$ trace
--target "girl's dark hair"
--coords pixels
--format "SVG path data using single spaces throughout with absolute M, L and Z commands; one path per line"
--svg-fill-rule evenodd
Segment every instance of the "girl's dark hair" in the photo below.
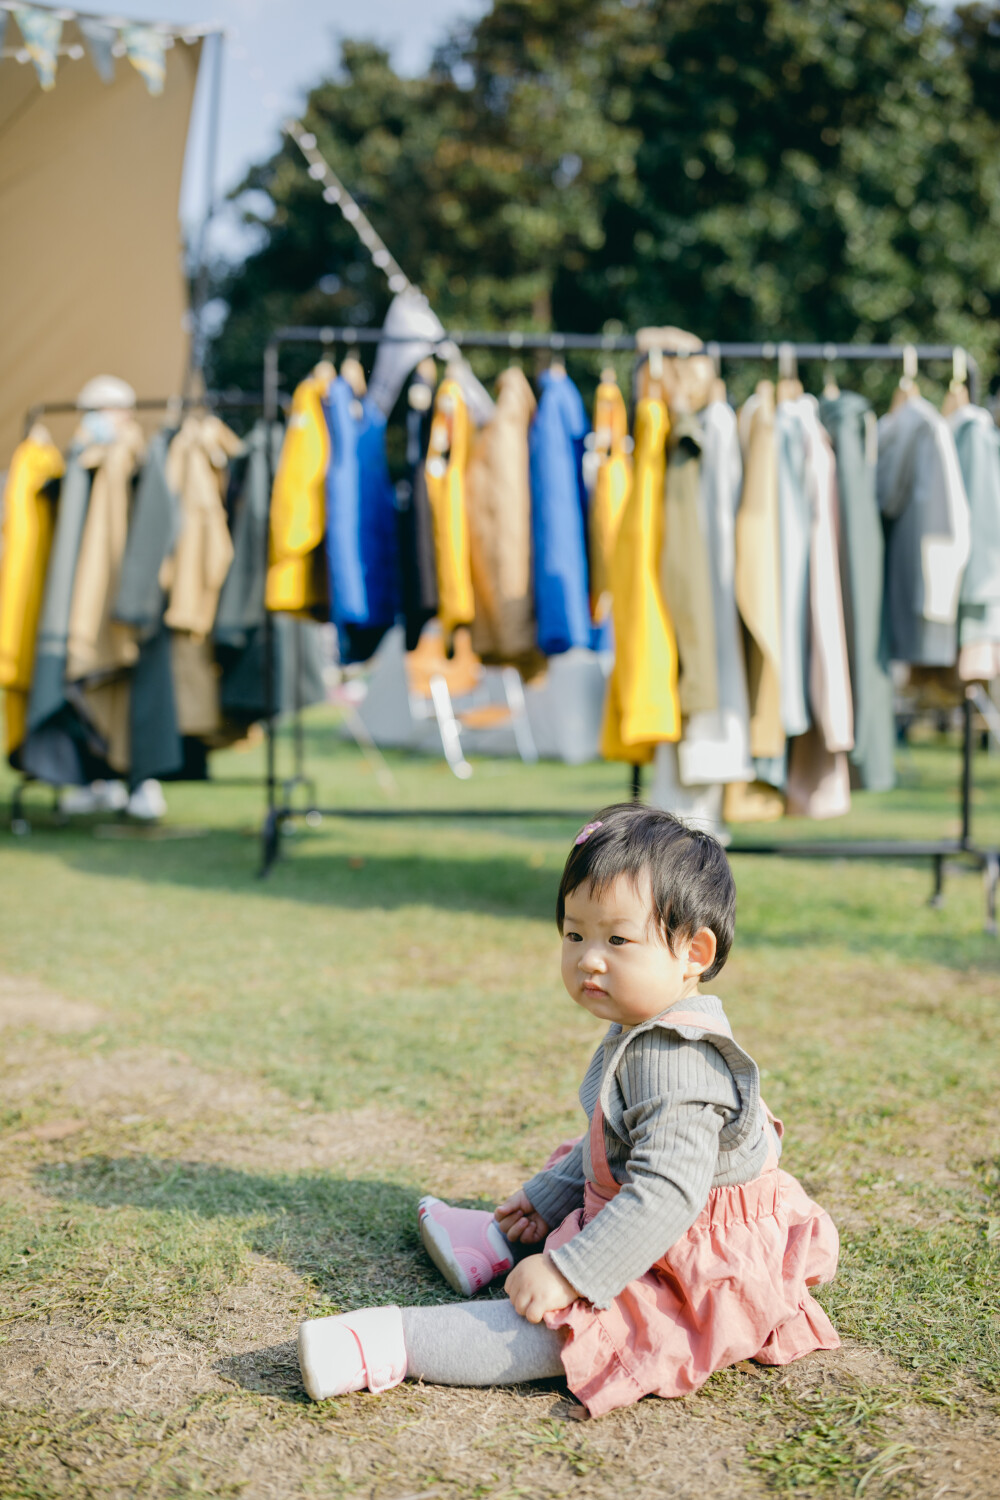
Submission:
M 704 982 L 715 977 L 724 966 L 732 943 L 735 925 L 736 891 L 731 868 L 721 844 L 710 834 L 687 826 L 672 814 L 637 803 L 619 803 L 599 811 L 585 839 L 571 848 L 559 887 L 556 915 L 560 933 L 564 925 L 566 897 L 588 880 L 598 898 L 622 875 L 634 881 L 648 871 L 652 889 L 653 913 L 672 953 L 675 938 L 690 937 L 703 926 L 714 932 L 717 942 L 716 959 L 701 977 Z

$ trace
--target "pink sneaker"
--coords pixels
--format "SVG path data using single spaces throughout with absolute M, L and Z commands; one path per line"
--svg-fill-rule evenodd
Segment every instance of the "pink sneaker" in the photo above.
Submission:
M 510 1247 L 494 1217 L 489 1211 L 453 1207 L 432 1196 L 424 1196 L 418 1206 L 419 1229 L 425 1249 L 450 1286 L 463 1296 L 470 1297 L 501 1275 L 512 1269 L 514 1260 Z

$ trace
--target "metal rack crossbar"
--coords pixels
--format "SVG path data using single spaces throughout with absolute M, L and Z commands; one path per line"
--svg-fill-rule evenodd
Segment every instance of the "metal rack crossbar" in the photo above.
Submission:
M 997 890 L 1000 879 L 1000 852 L 978 846 L 972 838 L 971 816 L 974 745 L 974 707 L 969 695 L 962 702 L 961 835 L 957 840 L 758 840 L 732 843 L 730 854 L 811 859 L 850 859 L 931 860 L 933 871 L 932 906 L 942 903 L 947 862 L 958 861 L 979 867 L 985 875 L 986 932 L 997 932 Z M 319 806 L 313 796 L 306 805 L 296 805 L 292 796 L 297 785 L 313 789 L 301 766 L 302 733 L 296 732 L 296 775 L 282 783 L 283 799 L 279 799 L 276 760 L 277 714 L 274 707 L 274 639 L 269 616 L 265 617 L 266 699 L 272 710 L 266 721 L 267 809 L 262 829 L 261 877 L 266 876 L 280 854 L 283 826 L 299 817 L 313 824 L 325 817 L 372 819 L 563 820 L 580 823 L 593 813 L 560 809 L 467 807 L 429 808 Z M 762 342 L 706 342 L 699 351 L 659 347 L 663 356 L 685 358 L 704 353 L 717 360 L 778 360 L 783 366 L 809 360 L 902 363 L 907 374 L 916 363 L 947 362 L 967 373 L 970 399 L 978 399 L 979 372 L 975 358 L 960 346 L 945 344 L 898 344 L 770 341 Z M 649 344 L 632 334 L 595 334 L 477 330 L 458 330 L 445 332 L 437 348 L 564 352 L 648 352 Z M 277 418 L 281 347 L 292 344 L 352 346 L 420 342 L 413 334 L 390 335 L 377 328 L 305 326 L 278 328 L 265 348 L 263 384 L 265 418 Z M 641 770 L 632 767 L 631 796 L 641 797 Z

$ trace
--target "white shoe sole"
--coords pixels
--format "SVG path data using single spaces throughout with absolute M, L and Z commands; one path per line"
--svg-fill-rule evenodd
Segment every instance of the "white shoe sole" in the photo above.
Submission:
M 325 1390 L 320 1373 L 322 1358 L 321 1352 L 316 1346 L 318 1341 L 316 1337 L 318 1320 L 306 1320 L 299 1326 L 297 1341 L 297 1353 L 303 1384 L 309 1396 L 316 1401 L 323 1401 L 329 1393 Z
M 465 1271 L 455 1257 L 450 1239 L 445 1230 L 427 1212 L 420 1215 L 419 1229 L 423 1244 L 429 1256 L 444 1278 L 454 1291 L 467 1298 L 471 1298 L 474 1294 Z M 418 1212 L 442 1202 L 433 1196 L 424 1196 L 418 1206 Z

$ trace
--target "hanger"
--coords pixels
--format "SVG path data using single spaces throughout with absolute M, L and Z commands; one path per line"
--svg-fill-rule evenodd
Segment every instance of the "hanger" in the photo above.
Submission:
M 898 410 L 910 400 L 919 395 L 919 388 L 917 384 L 918 362 L 916 348 L 911 343 L 903 347 L 903 372 L 890 404 L 890 411 L 894 412 Z
M 408 387 L 407 400 L 411 409 L 422 412 L 429 410 L 433 400 L 433 391 L 436 378 L 436 365 L 433 357 L 429 356 L 419 362 Z
M 778 347 L 777 355 L 778 361 L 778 380 L 776 390 L 776 402 L 792 401 L 802 397 L 804 393 L 802 382 L 798 377 L 796 356 L 794 346 L 789 343 L 781 343 Z
M 963 348 L 957 347 L 953 350 L 953 368 L 952 377 L 942 405 L 942 415 L 948 416 L 970 403 L 970 397 L 968 389 L 968 365 L 966 352 Z
M 328 387 L 336 377 L 336 367 L 328 357 L 324 356 L 314 367 L 312 373 L 314 378 L 321 384 Z
M 836 399 L 840 394 L 840 389 L 836 379 L 834 364 L 836 345 L 827 345 L 824 349 L 825 364 L 824 369 L 824 382 L 822 392 L 824 398 L 830 400 Z
M 648 380 L 645 394 L 649 399 L 665 400 L 664 379 L 664 356 L 661 348 L 655 346 L 649 350 L 647 364 Z
M 363 367 L 358 356 L 356 349 L 350 349 L 342 361 L 340 374 L 350 387 L 354 394 L 359 399 L 365 395 L 367 390 L 367 383 Z
M 636 349 L 648 359 L 640 359 L 636 372 L 636 391 L 638 396 L 655 396 L 665 401 L 672 411 L 689 413 L 702 410 L 710 401 L 715 372 L 713 363 L 706 353 L 703 341 L 693 334 L 678 328 L 668 326 L 640 328 L 636 334 Z M 658 351 L 659 359 L 654 370 L 653 351 Z
M 35 418 L 27 434 L 27 441 L 40 446 L 53 446 L 53 441 L 50 431 L 41 419 Z
M 726 384 L 721 372 L 721 353 L 719 343 L 711 342 L 706 347 L 706 351 L 712 363 L 715 373 L 711 384 L 709 402 L 716 403 L 728 404 L 728 393 Z

